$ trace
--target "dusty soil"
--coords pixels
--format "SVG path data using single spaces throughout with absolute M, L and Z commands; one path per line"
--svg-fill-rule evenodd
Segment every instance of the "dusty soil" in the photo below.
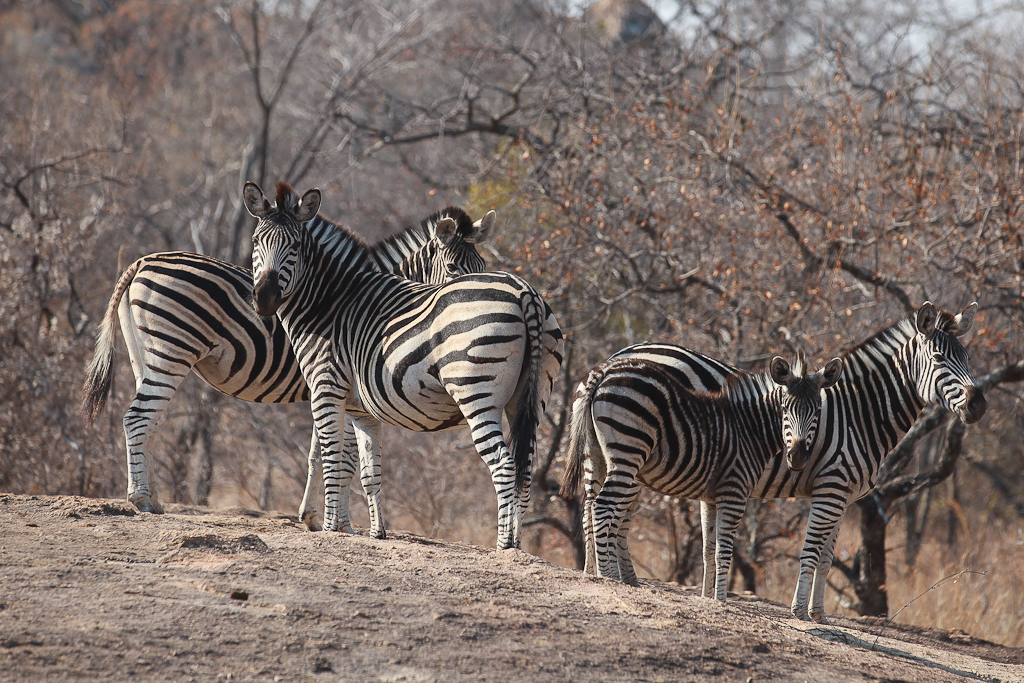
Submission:
M 838 618 L 828 629 L 792 619 L 784 606 L 750 597 L 733 597 L 723 604 L 700 598 L 697 589 L 646 581 L 638 589 L 555 566 L 525 553 L 438 542 L 397 531 L 384 541 L 363 536 L 311 533 L 287 516 L 173 506 L 162 516 L 139 514 L 121 501 L 0 494 L 0 681 L 90 681 L 129 678 L 145 681 L 315 681 L 678 681 L 1024 681 L 1024 649 L 1004 648 L 963 634 L 862 621 Z

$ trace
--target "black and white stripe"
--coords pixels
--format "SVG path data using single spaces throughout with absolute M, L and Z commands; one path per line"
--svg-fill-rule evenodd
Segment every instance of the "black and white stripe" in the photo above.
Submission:
M 969 333 L 978 306 L 974 303 L 958 315 L 939 310 L 926 301 L 911 319 L 906 319 L 874 335 L 843 355 L 844 371 L 839 382 L 825 392 L 818 436 L 812 445 L 807 466 L 801 472 L 790 469 L 781 457 L 773 458 L 750 494 L 756 498 L 811 497 L 811 507 L 800 563 L 800 573 L 791 609 L 800 618 L 824 622 L 824 592 L 840 523 L 848 505 L 869 493 L 883 460 L 912 425 L 926 403 L 937 403 L 957 414 L 966 424 L 974 423 L 983 416 L 987 404 L 968 367 L 968 354 L 958 338 Z M 620 359 L 639 358 L 658 364 L 681 382 L 698 389 L 715 390 L 722 386 L 727 376 L 739 370 L 672 345 L 645 343 L 624 349 L 612 357 Z M 714 530 L 713 520 L 704 519 L 705 535 Z
M 215 258 L 187 252 L 168 252 L 149 255 L 134 262 L 120 277 L 104 313 L 84 388 L 83 411 L 91 422 L 104 407 L 112 385 L 115 319 L 119 319 L 136 382 L 136 394 L 124 418 L 128 467 L 128 499 L 142 511 L 163 512 L 150 482 L 147 446 L 151 435 L 182 380 L 193 370 L 212 387 L 230 396 L 259 403 L 286 403 L 309 400 L 310 394 L 283 328 L 275 318 L 262 318 L 254 312 L 251 301 L 252 271 Z M 460 208 L 449 207 L 377 245 L 371 252 L 374 265 L 383 270 L 441 282 L 459 274 L 484 270 L 485 264 L 473 245 L 486 237 L 494 222 L 494 211 L 475 223 Z M 316 506 L 306 494 L 300 514 L 308 524 L 315 525 Z M 319 472 L 315 434 L 310 450 L 310 469 Z
M 716 519 L 717 536 L 710 532 L 705 538 L 703 595 L 724 601 L 733 546 L 733 538 L 751 489 L 772 457 L 784 450 L 793 467 L 802 467 L 806 461 L 806 442 L 813 440 L 821 406 L 823 388 L 833 385 L 843 369 L 840 359 L 834 359 L 821 372 L 806 374 L 802 353 L 793 369 L 782 357 L 773 358 L 766 373 L 730 372 L 718 393 L 695 391 L 662 364 L 637 358 L 614 358 L 594 368 L 578 389 L 572 409 L 570 450 L 562 492 L 574 492 L 582 475 L 585 490 L 584 519 L 588 571 L 636 585 L 637 581 L 628 549 L 630 519 L 643 484 L 659 492 L 702 501 L 702 510 Z M 715 366 L 716 361 L 682 349 L 694 362 L 694 368 Z
M 528 502 L 530 470 L 539 416 L 551 388 L 544 376 L 554 377 L 562 355 L 562 337 L 553 316 L 537 292 L 519 277 L 502 272 L 467 275 L 443 285 L 422 285 L 375 270 L 360 239 L 317 215 L 320 190 L 310 190 L 299 199 L 287 184 L 279 183 L 274 206 L 251 181 L 242 191 L 248 210 L 260 220 L 253 237 L 253 303 L 260 315 L 277 315 L 287 332 L 312 395 L 313 416 L 323 458 L 327 528 L 338 528 L 338 493 L 346 490 L 353 474 L 341 459 L 342 416 L 351 415 L 359 447 L 361 471 L 370 509 L 371 533 L 382 538 L 385 533 L 379 502 L 380 424 L 385 422 L 417 431 L 440 431 L 468 424 L 479 454 L 489 467 L 498 499 L 498 548 L 509 548 L 520 544 L 522 510 Z M 507 446 L 502 431 L 502 413 L 508 413 L 511 430 Z

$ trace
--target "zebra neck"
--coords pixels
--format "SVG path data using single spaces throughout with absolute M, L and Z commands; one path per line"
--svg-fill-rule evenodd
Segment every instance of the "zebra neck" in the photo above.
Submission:
M 375 244 L 368 251 L 369 257 L 376 268 L 382 272 L 399 274 L 404 263 L 409 257 L 423 249 L 432 239 L 431 226 L 425 224 L 417 226 L 410 227 Z
M 845 359 L 842 380 L 825 392 L 829 401 L 838 406 L 845 406 L 846 420 L 855 419 L 872 435 L 868 444 L 876 461 L 880 460 L 910 428 L 925 404 L 917 389 L 921 371 L 918 359 L 920 352 L 915 325 L 911 320 L 904 320 L 876 335 L 848 353 Z
M 782 450 L 782 426 L 779 414 L 779 389 L 765 374 L 737 371 L 737 374 L 731 375 L 722 389 L 721 394 L 730 412 L 734 423 L 745 438 L 749 440 L 750 448 L 768 458 Z
M 365 245 L 358 239 L 327 222 L 314 220 L 301 244 L 296 276 L 300 280 L 297 291 L 280 307 L 279 316 L 292 338 L 308 324 L 319 327 L 319 321 L 333 319 L 335 313 L 343 303 L 351 300 L 355 292 L 362 290 L 361 282 L 370 274 L 381 276 L 369 257 Z

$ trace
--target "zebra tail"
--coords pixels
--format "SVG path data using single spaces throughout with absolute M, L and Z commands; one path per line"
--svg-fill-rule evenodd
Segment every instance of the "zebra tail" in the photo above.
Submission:
M 596 442 L 591 409 L 594 394 L 604 377 L 604 370 L 600 367 L 592 370 L 576 391 L 570 419 L 570 436 L 568 457 L 560 488 L 560 494 L 566 498 L 575 496 L 582 479 L 584 462 Z
M 90 426 L 104 408 L 112 386 L 113 362 L 115 349 L 113 337 L 118 305 L 140 267 L 141 261 L 137 260 L 121 275 L 110 298 L 98 331 L 93 357 L 87 369 L 80 410 Z
M 518 412 L 510 430 L 509 447 L 516 467 L 516 489 L 521 491 L 525 485 L 531 472 L 533 456 L 537 441 L 537 433 L 540 417 L 540 389 L 543 350 L 542 339 L 543 330 L 541 316 L 544 309 L 543 303 L 536 292 L 530 291 L 524 297 L 522 305 L 527 325 L 527 340 L 526 356 L 529 364 L 526 370 L 526 385 L 518 407 Z

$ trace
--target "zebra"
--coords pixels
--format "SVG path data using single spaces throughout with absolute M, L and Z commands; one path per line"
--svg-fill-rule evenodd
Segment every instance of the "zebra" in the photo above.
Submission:
M 193 371 L 214 388 L 230 396 L 258 403 L 288 403 L 309 400 L 310 394 L 283 328 L 274 318 L 260 318 L 251 307 L 251 271 L 216 258 L 188 252 L 162 252 L 138 259 L 121 275 L 105 310 L 85 382 L 82 411 L 91 424 L 104 407 L 112 385 L 115 316 L 119 318 L 136 382 L 136 394 L 123 420 L 127 447 L 129 501 L 144 512 L 163 513 L 163 508 L 148 480 L 148 441 L 182 380 Z M 475 223 L 462 208 L 449 206 L 376 245 L 369 254 L 376 268 L 422 281 L 443 282 L 461 273 L 480 272 L 487 266 L 474 246 L 488 237 L 497 217 L 492 210 Z M 311 495 L 313 472 L 319 473 L 319 453 L 315 433 L 311 441 L 306 489 L 299 515 L 310 529 L 319 528 Z
M 958 314 L 938 309 L 930 302 L 924 302 L 912 316 L 883 329 L 843 354 L 844 370 L 839 382 L 825 391 L 818 434 L 811 447 L 807 466 L 799 472 L 787 467 L 782 457 L 773 458 L 750 493 L 752 498 L 811 498 L 811 504 L 800 562 L 799 576 L 790 610 L 800 619 L 825 623 L 824 593 L 840 523 L 849 505 L 869 494 L 884 458 L 910 428 L 926 404 L 936 403 L 956 414 L 966 425 L 978 422 L 988 406 L 968 367 L 968 355 L 959 338 L 969 334 L 979 308 L 975 301 Z M 689 387 L 710 391 L 718 390 L 737 369 L 670 344 L 643 343 L 618 351 L 612 359 L 639 359 L 659 365 Z M 702 523 L 706 544 L 716 525 L 702 510 Z
M 249 181 L 242 190 L 245 206 L 258 221 L 253 238 L 253 306 L 261 316 L 277 315 L 287 333 L 312 394 L 313 417 L 322 453 L 327 528 L 337 528 L 339 491 L 345 491 L 353 474 L 339 459 L 342 417 L 350 414 L 358 443 L 361 477 L 369 506 L 371 534 L 379 538 L 387 537 L 380 507 L 380 432 L 382 421 L 416 431 L 440 431 L 468 425 L 478 452 L 488 466 L 498 501 L 497 548 L 520 547 L 523 509 L 529 504 L 530 472 L 538 422 L 549 394 L 562 357 L 563 341 L 556 319 L 538 293 L 520 277 L 504 272 L 468 274 L 443 285 L 423 285 L 380 272 L 371 266 L 365 246 L 357 236 L 317 215 L 322 195 L 315 187 L 299 197 L 287 183 L 278 183 L 273 206 L 256 183 Z M 502 432 L 502 413 L 509 417 L 510 437 L 507 445 Z
M 765 373 L 731 372 L 716 392 L 695 391 L 662 364 L 637 358 L 615 358 L 595 367 L 577 389 L 570 421 L 570 447 L 561 493 L 572 496 L 584 478 L 584 526 L 586 549 L 586 571 L 638 585 L 627 543 L 630 520 L 643 484 L 661 493 L 700 500 L 703 513 L 716 519 L 717 534 L 705 534 L 703 596 L 725 601 L 734 534 L 753 486 L 772 457 L 784 450 L 789 467 L 802 470 L 807 460 L 807 444 L 813 442 L 822 403 L 822 390 L 834 384 L 842 372 L 842 360 L 833 358 L 820 372 L 808 373 L 802 350 L 793 367 L 781 356 L 773 357 Z M 682 349 L 698 362 L 717 363 L 699 354 Z

